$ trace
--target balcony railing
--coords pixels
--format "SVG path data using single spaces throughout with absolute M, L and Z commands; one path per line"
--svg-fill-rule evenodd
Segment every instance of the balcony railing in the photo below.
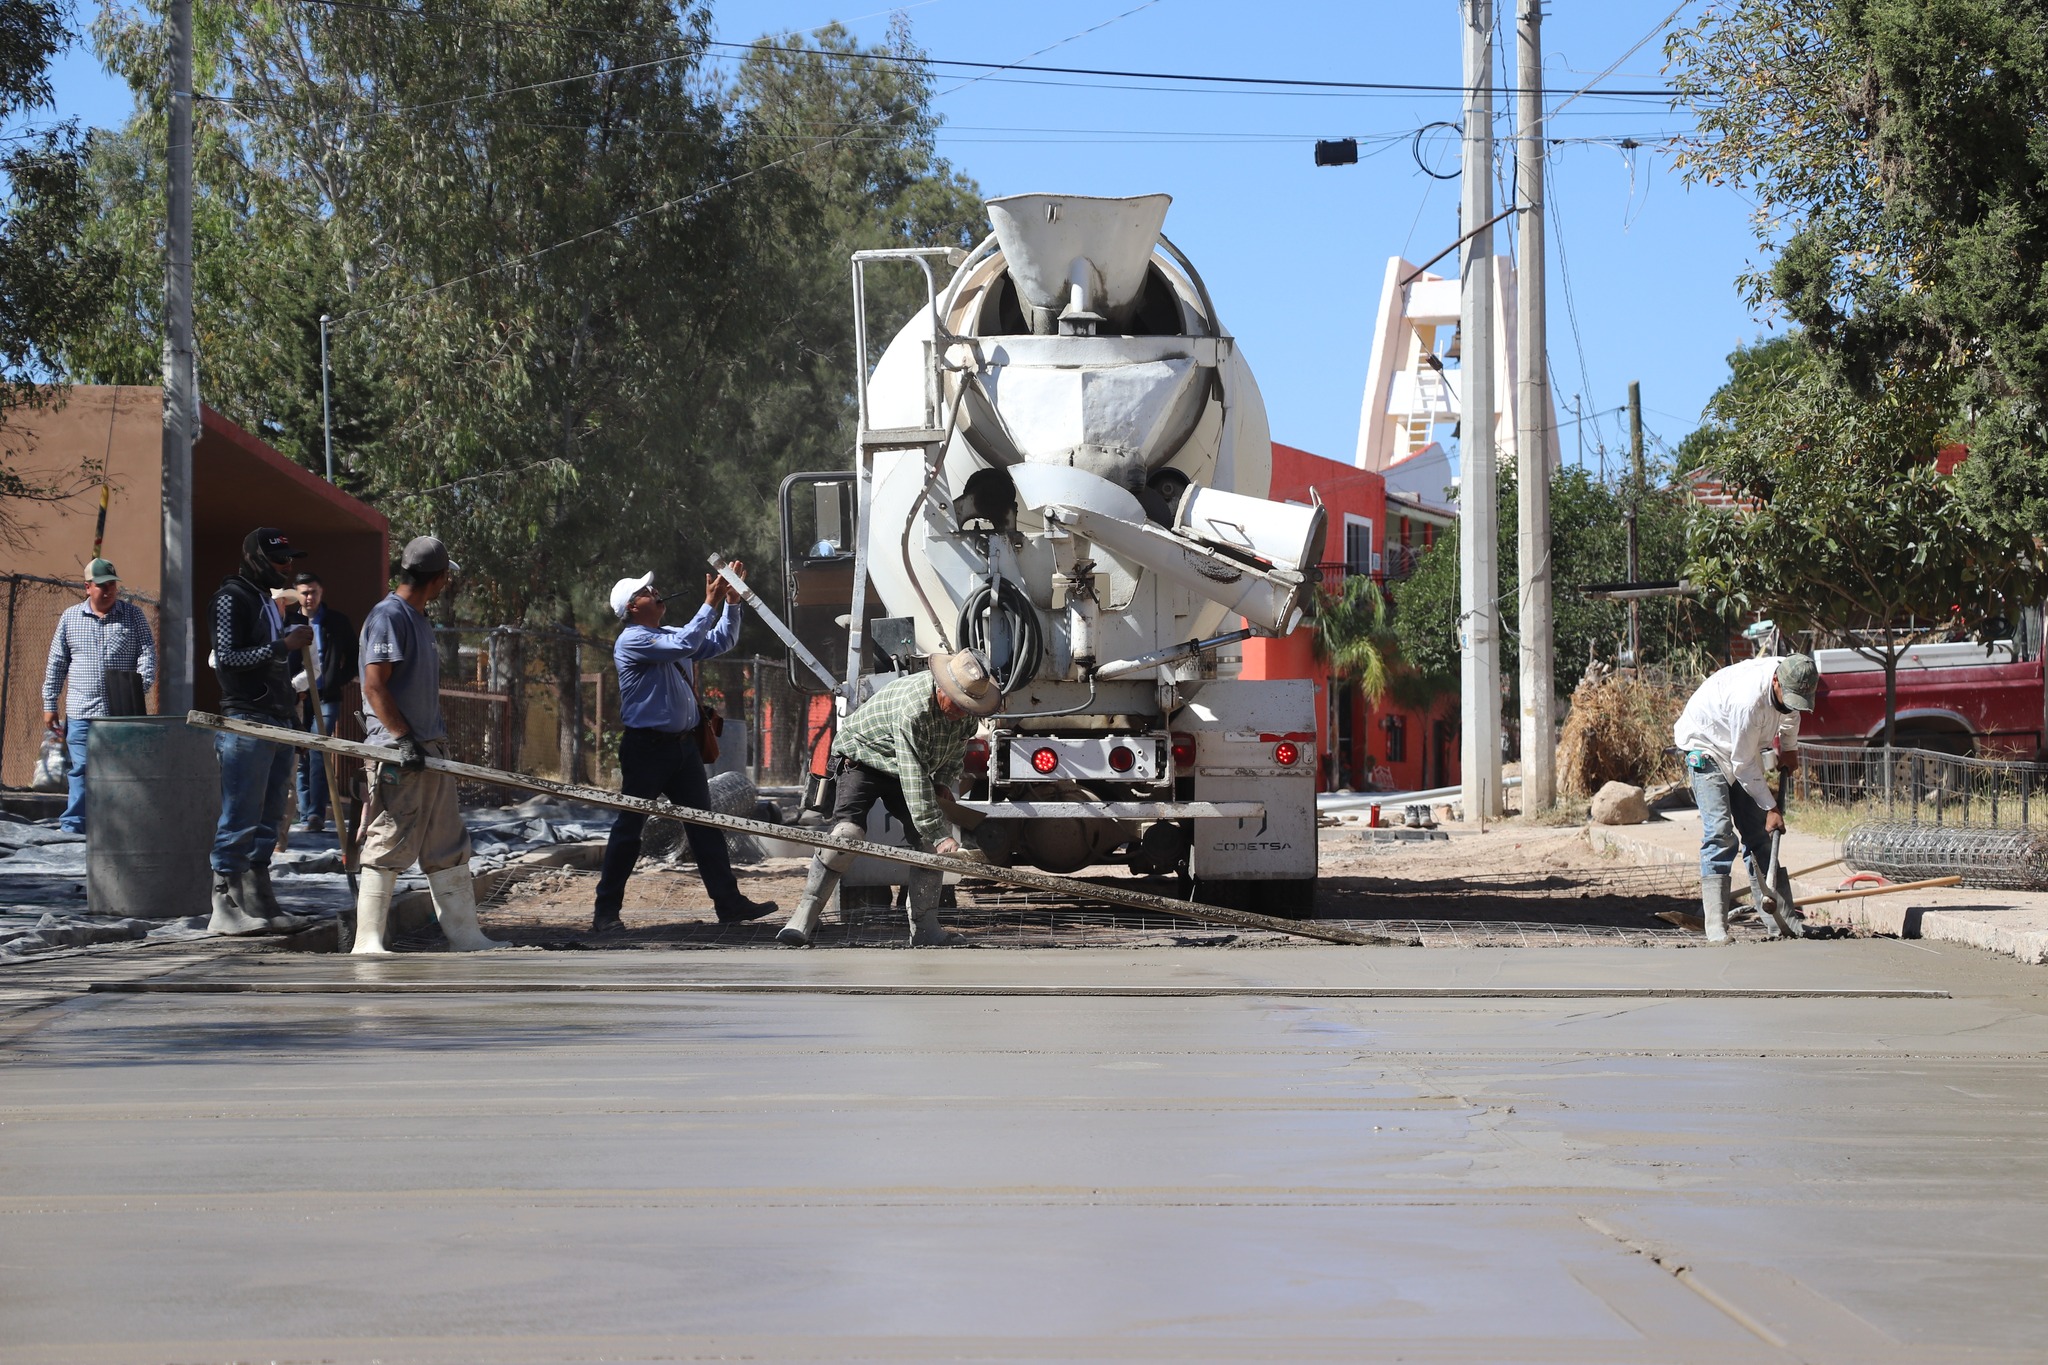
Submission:
M 1363 575 L 1384 583 L 1397 582 L 1412 576 L 1422 552 L 1418 547 L 1404 547 L 1396 546 L 1384 551 L 1379 557 L 1380 568 L 1363 569 L 1346 561 L 1328 561 L 1317 564 L 1315 568 L 1324 586 L 1334 591 L 1345 579 Z

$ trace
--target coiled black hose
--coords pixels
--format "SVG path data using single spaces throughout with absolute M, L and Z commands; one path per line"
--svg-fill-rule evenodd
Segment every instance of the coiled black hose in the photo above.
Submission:
M 990 658 L 988 624 L 993 595 L 985 582 L 963 602 L 955 634 L 964 646 L 988 658 L 992 674 L 1004 693 L 1012 692 L 1035 677 L 1043 653 L 1043 634 L 1037 612 L 1023 591 L 1008 579 L 998 579 L 999 589 L 993 596 L 994 609 L 1004 613 L 1011 647 L 1008 662 Z

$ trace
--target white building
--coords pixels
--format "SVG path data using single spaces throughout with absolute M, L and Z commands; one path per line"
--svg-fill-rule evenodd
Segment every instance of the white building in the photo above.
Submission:
M 1383 473 L 1389 493 L 1403 493 L 1440 506 L 1449 501 L 1448 489 L 1456 484 L 1452 460 L 1443 444 L 1461 420 L 1460 280 L 1418 270 L 1403 258 L 1388 260 L 1375 324 L 1355 458 L 1357 467 Z M 1495 449 L 1503 466 L 1517 458 L 1518 371 L 1515 358 L 1516 271 L 1511 257 L 1491 257 L 1494 279 Z M 1554 405 L 1544 419 L 1552 469 L 1561 462 Z

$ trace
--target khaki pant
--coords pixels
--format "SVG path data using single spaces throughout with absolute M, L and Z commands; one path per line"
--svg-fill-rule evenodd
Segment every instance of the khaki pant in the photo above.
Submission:
M 427 875 L 468 862 L 472 846 L 459 812 L 457 779 L 450 774 L 429 770 L 407 773 L 394 764 L 375 764 L 373 801 L 375 812 L 364 834 L 361 866 L 403 873 L 416 861 Z M 423 746 L 430 756 L 446 757 L 446 746 L 437 740 Z

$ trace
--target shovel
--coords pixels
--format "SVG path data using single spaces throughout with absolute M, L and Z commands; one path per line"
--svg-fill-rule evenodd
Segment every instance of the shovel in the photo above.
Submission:
M 1768 865 L 1764 872 L 1761 886 L 1767 910 L 1775 924 L 1779 936 L 1803 937 L 1803 921 L 1788 897 L 1782 900 L 1776 885 L 1776 878 L 1780 865 L 1780 853 L 1783 828 L 1771 834 Z M 1781 769 L 1778 799 L 1778 808 L 1782 821 L 1786 808 L 1789 784 L 1785 781 Z

